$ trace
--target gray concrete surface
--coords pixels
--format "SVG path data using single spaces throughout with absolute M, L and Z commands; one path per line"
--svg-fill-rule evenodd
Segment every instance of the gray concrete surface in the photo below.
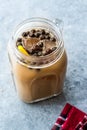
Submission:
M 86 112 L 87 112 L 87 0 L 32 0 L 0 0 L 0 130 L 50 130 L 55 121 L 63 107 L 68 102 L 74 105 L 80 109 Z M 63 20 L 64 22 L 64 29 L 63 34 L 65 43 L 65 47 L 67 51 L 68 59 L 68 66 L 66 78 L 63 92 L 60 96 L 44 101 L 33 104 L 26 104 L 19 100 L 14 89 L 14 85 L 12 79 L 10 70 L 9 65 L 7 53 L 7 44 L 11 34 L 16 25 L 20 23 L 21 21 L 34 16 L 44 17 L 52 19 L 59 18 Z

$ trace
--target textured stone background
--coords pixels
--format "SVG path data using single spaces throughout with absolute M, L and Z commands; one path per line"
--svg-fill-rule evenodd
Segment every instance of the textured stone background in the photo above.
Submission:
M 0 130 L 50 130 L 52 126 L 59 114 L 61 110 L 64 106 L 66 102 L 68 102 L 76 106 L 80 109 L 86 112 L 87 112 L 87 0 L 13 0 L 0 0 Z M 64 22 L 64 30 L 63 34 L 65 43 L 65 47 L 67 51 L 68 57 L 68 66 L 66 78 L 63 92 L 60 96 L 44 101 L 33 104 L 26 104 L 19 100 L 14 89 L 14 85 L 12 81 L 11 73 L 9 68 L 9 64 L 7 54 L 7 44 L 11 34 L 16 25 L 20 23 L 21 21 L 31 17 L 33 17 L 34 16 L 39 16 L 49 18 L 53 20 L 53 19 L 58 18 L 62 19 Z

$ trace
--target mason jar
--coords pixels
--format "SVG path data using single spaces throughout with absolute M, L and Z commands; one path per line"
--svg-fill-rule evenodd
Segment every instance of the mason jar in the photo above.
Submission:
M 50 20 L 42 18 L 32 18 L 22 22 L 21 24 L 17 26 L 12 35 L 12 36 L 9 41 L 8 48 L 8 52 L 9 60 L 11 64 L 11 67 L 13 79 L 15 84 L 17 93 L 21 100 L 22 100 L 27 103 L 31 103 L 46 99 L 51 97 L 59 95 L 62 91 L 63 89 L 64 81 L 66 73 L 67 65 L 67 57 L 66 52 L 64 47 L 64 43 L 62 33 L 62 27 L 61 20 L 50 21 Z M 16 46 L 16 41 L 20 34 L 27 30 L 31 29 L 35 29 L 36 28 L 43 28 L 52 32 L 56 37 L 57 45 L 57 49 L 51 53 L 47 55 L 36 57 L 38 56 L 31 56 L 25 55 L 19 51 L 18 50 Z

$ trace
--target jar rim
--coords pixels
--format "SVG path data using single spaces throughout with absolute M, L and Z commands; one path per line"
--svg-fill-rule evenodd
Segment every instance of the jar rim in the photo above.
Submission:
M 60 42 L 58 42 L 58 46 L 56 50 L 49 54 L 44 56 L 40 56 L 36 57 L 38 56 L 34 56 L 28 57 L 30 56 L 25 55 L 18 51 L 17 47 L 16 49 L 16 45 L 14 42 L 14 49 L 13 47 L 16 56 L 20 59 L 22 56 L 24 60 L 25 59 L 27 60 L 25 61 L 30 61 L 30 60 L 38 62 L 44 60 L 48 60 L 54 55 L 58 55 L 57 58 L 58 60 L 60 57 L 60 53 L 63 54 L 60 52 L 59 54 L 59 52 L 61 49 L 62 47 L 62 52 L 64 50 L 64 46 L 63 41 L 61 34 L 60 33 L 60 38 L 59 36 L 58 33 L 59 33 L 58 30 L 58 26 L 52 21 L 48 19 L 39 17 L 32 17 L 32 18 L 25 20 L 18 25 L 14 31 L 12 37 L 12 41 L 15 42 L 15 36 L 15 35 L 20 28 L 24 26 L 22 25 L 28 24 L 30 22 L 42 22 L 50 25 L 51 27 L 52 25 L 52 30 L 54 26 L 56 28 L 56 32 L 54 28 L 54 30 L 58 39 L 58 36 L 60 39 Z M 38 66 L 33 66 L 27 65 L 28 66 L 34 68 L 38 68 Z M 22 63 L 22 61 L 19 61 L 20 63 L 26 66 L 26 64 L 28 63 L 24 62 L 26 63 Z M 49 65 L 54 64 L 52 63 L 50 64 L 49 62 L 48 65 L 45 66 L 51 66 Z M 39 66 L 39 68 L 42 68 L 44 66 Z

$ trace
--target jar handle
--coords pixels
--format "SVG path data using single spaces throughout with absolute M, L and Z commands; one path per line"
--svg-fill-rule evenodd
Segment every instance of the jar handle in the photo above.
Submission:
M 56 24 L 56 27 L 57 25 L 59 29 L 61 34 L 62 34 L 63 30 L 64 22 L 61 20 L 56 18 L 56 19 L 52 21 Z

